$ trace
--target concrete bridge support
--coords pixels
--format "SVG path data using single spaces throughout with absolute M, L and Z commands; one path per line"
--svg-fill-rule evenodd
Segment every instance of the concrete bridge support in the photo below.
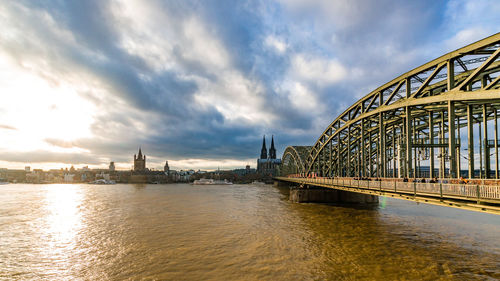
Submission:
M 298 185 L 290 182 L 288 182 L 275 180 L 273 183 L 273 186 L 276 187 L 290 187 Z
M 378 203 L 378 196 L 364 194 L 333 189 L 327 188 L 319 188 L 315 187 L 309 188 L 303 188 L 292 187 L 290 190 L 290 201 L 297 203 L 307 203 L 305 202 L 314 203 L 356 203 L 360 204 L 373 203 Z

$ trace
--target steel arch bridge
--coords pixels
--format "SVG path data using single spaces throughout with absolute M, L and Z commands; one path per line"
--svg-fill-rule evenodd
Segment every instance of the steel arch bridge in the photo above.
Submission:
M 305 174 L 306 170 L 305 160 L 309 154 L 311 150 L 312 146 L 290 146 L 285 149 L 283 154 L 281 167 L 280 174 Z
M 281 175 L 301 174 L 323 177 L 398 178 L 447 178 L 456 179 L 462 176 L 471 179 L 484 178 L 499 178 L 499 166 L 497 117 L 500 106 L 500 32 L 426 63 L 397 77 L 372 91 L 349 107 L 328 126 L 310 149 L 306 157 L 298 160 L 296 147 L 288 147 L 283 156 L 294 159 L 295 168 L 282 168 Z

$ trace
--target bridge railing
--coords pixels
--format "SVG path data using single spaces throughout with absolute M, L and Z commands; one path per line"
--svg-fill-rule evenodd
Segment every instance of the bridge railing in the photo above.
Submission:
M 338 177 L 334 178 L 320 177 L 312 177 L 289 176 L 289 177 L 305 184 L 318 184 L 349 187 L 385 191 L 425 195 L 436 197 L 456 197 L 471 200 L 478 200 L 482 199 L 495 200 L 500 200 L 500 186 L 473 184 L 459 184 L 447 183 L 443 180 L 435 183 L 423 182 L 406 182 L 398 180 L 370 180 L 351 178 L 344 178 Z

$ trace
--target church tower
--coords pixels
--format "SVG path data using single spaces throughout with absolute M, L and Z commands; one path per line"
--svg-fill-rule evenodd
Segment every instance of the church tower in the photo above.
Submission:
M 281 163 L 281 159 L 276 158 L 276 150 L 274 142 L 274 135 L 272 136 L 271 143 L 269 151 L 267 151 L 265 138 L 265 134 L 264 136 L 261 151 L 260 157 L 257 161 L 257 173 L 265 177 L 270 177 L 275 176 L 278 172 L 278 168 Z
M 164 167 L 164 171 L 166 175 L 167 174 L 168 175 L 170 171 L 168 163 L 168 162 L 167 160 Z
M 261 150 L 261 154 L 260 159 L 267 159 L 267 151 L 265 139 L 265 135 L 264 134 L 263 141 L 263 142 Z
M 145 154 L 143 157 L 142 152 L 140 147 L 139 150 L 137 157 L 134 154 L 134 171 L 145 171 L 146 169 L 146 158 Z
M 272 140 L 270 149 L 269 150 L 269 158 L 272 159 L 276 159 L 276 150 L 274 146 L 274 136 L 272 136 Z
M 110 162 L 109 167 L 109 171 L 115 171 L 115 166 L 114 162 Z

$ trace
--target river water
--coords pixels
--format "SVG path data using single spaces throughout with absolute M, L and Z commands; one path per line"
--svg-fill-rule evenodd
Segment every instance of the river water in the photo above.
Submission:
M 500 216 L 427 205 L 393 199 L 380 199 L 379 205 L 362 207 L 319 204 L 300 204 L 288 202 L 288 190 L 267 185 L 199 186 L 181 184 L 159 185 L 45 185 L 11 184 L 0 187 L 0 279 L 29 280 L 313 280 L 500 280 Z

